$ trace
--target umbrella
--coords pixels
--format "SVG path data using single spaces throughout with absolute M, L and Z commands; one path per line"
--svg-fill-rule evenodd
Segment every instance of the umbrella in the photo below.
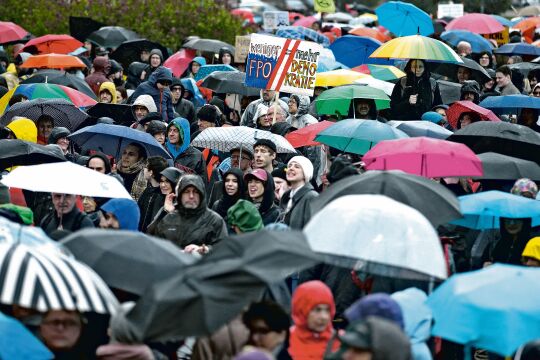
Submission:
M 239 71 L 230 65 L 218 64 L 214 64 L 216 65 L 206 65 L 201 67 L 195 77 L 196 82 L 197 81 L 203 79 L 207 76 L 211 74 L 216 71 L 225 72 L 237 72 Z
M 383 195 L 416 209 L 425 216 L 431 223 L 435 227 L 461 217 L 458 200 L 453 193 L 442 185 L 426 178 L 394 170 L 388 171 L 382 171 L 372 170 L 358 176 L 349 176 L 333 184 L 310 203 L 311 214 L 315 214 L 332 201 L 340 197 L 348 195 L 373 194 Z
M 490 53 L 493 51 L 493 47 L 492 43 L 480 35 L 475 33 L 464 30 L 449 30 L 451 31 L 446 31 L 441 34 L 440 38 L 452 46 L 456 47 L 460 41 L 466 41 L 471 44 L 473 54 L 474 53 L 479 53 L 485 51 Z
M 163 55 L 163 59 L 166 60 L 169 56 L 167 48 L 160 44 L 146 39 L 137 39 L 133 40 L 129 40 L 124 42 L 114 50 L 110 56 L 110 58 L 115 60 L 122 64 L 126 70 L 132 62 L 140 61 L 140 55 L 143 50 L 151 51 L 153 49 L 159 49 Z
M 253 11 L 250 9 L 241 8 L 237 8 L 230 11 L 231 14 L 242 18 L 247 21 L 251 24 L 255 23 Z
M 466 345 L 465 352 L 470 351 L 470 347 L 480 348 L 505 356 L 511 357 L 520 346 L 530 341 L 540 337 L 540 327 L 534 325 L 540 321 L 540 313 L 538 312 L 539 290 L 536 286 L 540 271 L 536 268 L 531 268 L 502 264 L 496 264 L 480 270 L 454 275 L 434 291 L 428 298 L 426 304 L 433 310 L 434 324 L 432 334 L 458 343 Z M 485 327 L 486 323 L 498 325 Z
M 52 148 L 42 145 L 22 140 L 14 139 L 4 139 L 0 141 L 0 171 L 14 166 L 27 165 L 35 165 L 45 163 L 50 163 L 67 161 L 61 152 L 57 152 Z
M 351 14 L 342 12 L 338 12 L 331 14 L 327 14 L 324 16 L 324 20 L 328 22 L 338 22 L 347 23 L 353 19 L 353 17 Z
M 47 35 L 39 37 L 29 40 L 21 50 L 21 52 L 28 52 L 32 54 L 43 54 L 52 53 L 63 54 L 67 54 L 83 46 L 84 44 L 69 35 Z
M 0 44 L 6 44 L 18 41 L 24 39 L 29 33 L 25 29 L 18 25 L 12 22 L 8 22 L 0 21 Z
M 295 26 L 311 27 L 315 22 L 319 21 L 316 17 L 312 16 L 306 16 L 294 22 L 292 25 Z
M 35 121 L 42 115 L 50 115 L 54 120 L 54 127 L 65 127 L 72 131 L 73 131 L 89 116 L 79 109 L 70 102 L 63 99 L 42 99 L 38 98 L 38 99 L 21 102 L 15 104 L 5 113 L 4 113 L 0 119 L 0 125 L 4 126 L 10 123 L 15 116 L 20 116 L 28 118 Z
M 325 36 L 312 29 L 301 26 L 280 26 L 277 30 L 275 35 L 279 37 L 286 38 L 294 39 L 307 40 L 315 42 L 320 44 L 326 47 L 330 45 L 330 40 Z
M 83 93 L 93 99 L 96 99 L 96 95 L 89 86 L 84 80 L 76 76 L 64 71 L 52 70 L 40 70 L 31 76 L 20 83 L 21 84 L 48 83 L 66 86 L 74 89 Z
M 16 319 L 8 316 L 0 312 L 0 358 L 5 359 L 15 359 L 20 358 L 28 360 L 46 360 L 53 359 L 54 355 L 48 350 L 46 346 L 33 335 L 31 331 L 26 328 L 23 324 Z
M 414 35 L 397 38 L 383 44 L 369 56 L 372 58 L 415 59 L 421 59 L 429 61 L 461 63 L 463 62 L 459 55 L 454 52 L 449 46 L 438 40 L 418 35 Z
M 140 296 L 144 295 L 151 285 L 168 278 L 183 271 L 186 266 L 195 262 L 197 258 L 189 254 L 184 253 L 171 242 L 149 236 L 139 232 L 97 229 L 83 229 L 63 239 L 62 244 L 70 250 L 76 258 L 89 266 L 111 287 L 123 290 Z
M 226 48 L 235 54 L 235 48 L 231 45 L 222 41 L 213 39 L 202 39 L 193 39 L 187 42 L 183 46 L 184 48 L 215 53 L 219 53 L 221 48 Z
M 308 125 L 303 128 L 288 133 L 285 137 L 295 149 L 296 148 L 306 146 L 314 146 L 321 145 L 321 143 L 314 141 L 315 137 L 322 131 L 326 129 L 335 123 L 331 121 L 323 120 L 323 121 Z
M 534 17 L 530 17 L 522 20 L 517 23 L 513 26 L 512 27 L 521 31 L 521 34 L 526 37 L 528 37 L 532 39 L 535 31 L 538 25 L 540 25 L 540 17 L 536 16 Z
M 43 253 L 26 245 L 18 244 L 0 244 L 0 266 L 3 270 L 0 274 L 0 302 L 9 305 L 16 305 L 44 312 L 51 310 L 63 310 L 83 312 L 94 312 L 104 314 L 115 314 L 118 304 L 114 296 L 103 281 L 94 271 L 87 266 L 71 258 L 59 254 Z
M 70 55 L 57 54 L 51 53 L 52 54 L 34 55 L 31 56 L 19 67 L 24 68 L 35 68 L 58 69 L 63 69 L 76 68 L 83 69 L 87 67 L 78 57 Z
M 139 35 L 132 31 L 119 26 L 105 26 L 93 32 L 88 36 L 87 40 L 99 46 L 107 48 L 117 48 L 123 43 L 130 40 L 140 39 Z
M 264 230 L 223 239 L 213 250 L 199 261 L 167 281 L 159 282 L 139 300 L 131 312 L 127 313 L 127 320 L 135 337 L 141 340 L 154 341 L 208 335 L 212 333 L 239 314 L 251 301 L 259 301 L 263 290 L 269 285 L 282 280 L 292 273 L 314 265 L 319 261 L 308 245 L 303 234 L 297 231 L 275 232 Z
M 494 14 L 490 14 L 490 16 L 496 19 L 502 25 L 509 28 L 514 26 L 514 22 L 502 16 Z
M 540 48 L 536 46 L 530 44 L 522 43 L 513 43 L 509 44 L 504 44 L 499 48 L 494 50 L 495 53 L 499 55 L 505 55 L 510 56 L 512 55 L 531 56 L 537 57 L 540 56 Z
M 119 104 L 97 103 L 96 105 L 87 110 L 87 114 L 93 118 L 108 117 L 113 119 L 116 122 L 114 123 L 128 126 L 137 121 L 133 113 L 132 106 L 128 104 Z
M 377 79 L 381 80 L 386 81 L 396 80 L 407 75 L 395 66 L 381 65 L 377 65 L 365 64 L 356 67 L 351 70 L 356 71 L 366 74 L 370 75 Z
M 448 141 L 422 137 L 384 141 L 376 145 L 373 149 L 366 153 L 362 159 L 367 170 L 401 170 L 408 173 L 430 178 L 447 177 L 458 177 L 481 176 L 483 172 L 480 159 L 465 145 L 453 143 Z
M 182 49 L 181 50 L 170 56 L 162 65 L 170 69 L 175 77 L 180 77 L 185 71 L 195 56 L 193 53 L 195 51 Z
M 318 114 L 325 114 L 332 115 L 347 116 L 351 107 L 351 102 L 355 99 L 369 99 L 374 100 L 377 110 L 386 109 L 390 107 L 390 98 L 381 90 L 365 85 L 347 85 L 333 88 L 325 91 L 318 96 L 316 100 L 316 108 Z
M 381 141 L 386 140 L 404 138 L 408 137 L 405 133 L 379 121 L 369 120 L 347 119 L 338 122 L 326 129 L 322 131 L 316 136 L 315 141 L 322 143 L 345 152 L 360 154 L 364 154 L 376 144 Z
M 260 94 L 260 89 L 256 88 L 248 87 L 244 85 L 246 75 L 244 72 L 234 71 L 216 71 L 206 77 L 201 84 L 201 86 L 212 90 L 217 93 L 228 93 L 237 94 L 245 96 L 256 96 Z
M 504 27 L 495 19 L 491 16 L 486 14 L 476 13 L 470 13 L 465 15 L 458 17 L 453 20 L 446 26 L 446 30 L 464 30 L 479 34 L 490 34 L 499 32 L 504 30 Z
M 451 104 L 456 101 L 459 101 L 461 96 L 461 89 L 462 85 L 458 83 L 453 82 L 444 80 L 436 80 L 439 87 L 440 94 L 444 104 Z
M 7 244 L 23 244 L 41 252 L 50 254 L 51 253 L 55 254 L 60 253 L 66 255 L 71 256 L 70 252 L 62 245 L 48 237 L 40 227 L 34 226 L 26 226 L 13 222 L 2 216 L 0 219 L 0 228 L 1 230 L 0 243 Z
M 540 15 L 540 6 L 536 5 L 530 5 L 520 9 L 518 13 L 519 16 L 536 16 Z
M 498 229 L 500 225 L 500 218 L 509 218 L 514 219 L 531 218 L 533 228 L 540 225 L 540 201 L 501 191 L 493 190 L 459 197 L 460 208 L 464 218 L 452 221 L 452 224 L 458 225 L 469 228 L 482 230 L 487 229 Z
M 540 164 L 540 134 L 525 126 L 503 122 L 483 122 L 483 121 L 468 125 L 464 128 L 457 131 L 447 139 L 449 140 L 462 143 L 466 145 L 476 153 L 491 152 L 495 152 L 510 156 L 533 161 Z
M 392 120 L 386 124 L 393 126 L 402 131 L 411 137 L 426 137 L 445 140 L 445 139 L 452 135 L 452 132 L 443 127 L 429 121 L 417 120 L 419 121 L 400 121 Z
M 463 63 L 456 64 L 454 63 L 440 63 L 431 68 L 431 72 L 437 74 L 442 75 L 447 77 L 451 80 L 457 80 L 457 73 L 460 66 L 466 68 L 470 71 L 471 75 L 470 80 L 476 80 L 479 84 L 483 84 L 491 79 L 490 75 L 488 74 L 486 70 L 475 61 L 467 58 L 462 57 Z
M 376 79 L 370 76 L 358 79 L 353 82 L 355 84 L 360 84 L 367 85 L 380 90 L 384 91 L 386 95 L 391 96 L 393 89 L 395 85 L 393 83 Z
M 480 106 L 494 111 L 499 114 L 518 114 L 519 110 L 525 108 L 536 109 L 540 109 L 540 98 L 530 96 L 522 95 L 505 95 L 503 96 L 491 96 L 486 98 L 479 104 Z
M 512 70 L 512 72 L 518 71 L 524 75 L 526 78 L 530 71 L 536 71 L 540 68 L 540 64 L 529 62 L 518 62 L 520 63 L 511 64 L 507 66 Z
M 70 35 L 80 41 L 84 42 L 91 33 L 106 25 L 106 24 L 100 22 L 88 17 L 83 17 L 69 16 L 69 25 Z
M 433 278 L 444 279 L 447 275 L 443 251 L 436 232 L 428 220 L 418 211 L 406 205 L 382 195 L 347 195 L 335 199 L 314 215 L 305 227 L 304 232 L 312 249 L 330 264 L 349 268 L 353 267 L 361 272 L 403 279 L 428 280 Z
M 335 59 L 349 67 L 353 67 L 368 63 L 386 65 L 393 65 L 393 61 L 387 60 L 370 58 L 370 55 L 380 47 L 382 43 L 372 38 L 352 35 L 344 35 L 335 40 L 328 48 L 334 53 Z
M 425 12 L 412 4 L 399 1 L 390 1 L 383 4 L 376 9 L 375 12 L 378 17 L 378 22 L 397 36 L 402 36 L 420 34 L 426 36 L 433 34 L 435 30 L 434 29 L 431 17 Z
M 170 156 L 160 143 L 150 134 L 124 126 L 107 124 L 98 124 L 80 129 L 67 137 L 84 150 L 98 150 L 106 154 L 111 155 L 118 159 L 120 158 L 122 149 L 130 143 L 136 143 L 140 145 L 145 149 L 147 157 L 154 156 L 160 156 L 167 159 L 171 158 Z
M 447 111 L 447 118 L 449 123 L 454 129 L 458 129 L 458 121 L 461 114 L 465 112 L 473 112 L 479 115 L 480 119 L 484 121 L 500 122 L 501 120 L 490 110 L 484 108 L 472 102 L 467 100 L 468 101 L 458 101 L 451 105 Z
M 484 174 L 479 178 L 484 179 L 507 180 L 516 180 L 522 178 L 527 178 L 533 180 L 540 180 L 540 166 L 534 162 L 492 152 L 488 152 L 477 155 L 482 162 Z
M 383 33 L 375 28 L 363 27 L 359 27 L 349 31 L 349 34 L 365 37 L 372 38 L 383 43 L 387 41 L 391 40 L 391 37 Z
M 343 69 L 348 69 L 349 67 L 331 58 L 321 56 L 318 60 L 317 72 L 326 72 L 334 70 Z
M 352 84 L 354 80 L 355 80 L 371 76 L 350 70 L 346 69 L 340 69 L 338 70 L 329 71 L 321 73 L 318 73 L 315 80 L 315 86 L 326 87 L 333 87 Z
M 37 192 L 51 192 L 95 197 L 120 198 L 131 199 L 130 195 L 122 184 L 115 178 L 67 161 L 63 162 L 19 167 L 3 177 L 0 182 L 9 187 L 19 188 Z
M 207 148 L 228 152 L 233 149 L 244 148 L 251 149 L 258 139 L 268 139 L 274 142 L 277 148 L 277 153 L 296 153 L 291 144 L 282 136 L 263 130 L 259 130 L 244 126 L 228 127 L 208 128 L 204 130 L 193 140 L 192 145 L 201 148 Z

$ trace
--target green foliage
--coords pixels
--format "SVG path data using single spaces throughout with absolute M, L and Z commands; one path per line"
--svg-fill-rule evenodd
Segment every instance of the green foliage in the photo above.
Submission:
M 0 9 L 0 19 L 17 23 L 35 35 L 69 33 L 69 16 L 82 16 L 89 17 L 107 24 L 126 27 L 151 40 L 159 42 L 175 50 L 178 49 L 183 39 L 191 35 L 197 35 L 203 38 L 213 38 L 234 44 L 235 35 L 243 34 L 241 20 L 231 16 L 223 1 L 217 0 L 70 0 L 3 0 Z

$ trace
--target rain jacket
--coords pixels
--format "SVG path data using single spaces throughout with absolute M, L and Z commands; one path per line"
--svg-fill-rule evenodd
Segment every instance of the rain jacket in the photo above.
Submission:
M 177 78 L 173 78 L 173 83 L 172 81 L 171 87 L 176 86 L 180 86 L 181 88 L 180 97 L 177 103 L 173 104 L 175 112 L 181 117 L 185 118 L 192 124 L 196 120 L 195 115 L 196 117 L 195 108 L 192 102 L 184 98 L 185 88 L 181 81 Z
M 13 121 L 5 127 L 11 130 L 17 139 L 37 143 L 37 128 L 35 124 L 32 120 L 25 118 L 20 118 Z
M 214 202 L 212 209 L 215 211 L 227 221 L 227 212 L 237 201 L 241 199 L 245 199 L 246 185 L 243 178 L 244 174 L 240 169 L 236 168 L 231 168 L 222 175 L 223 181 L 220 182 L 222 193 L 222 198 Z M 234 175 L 238 182 L 238 192 L 234 196 L 230 196 L 226 193 L 225 188 L 225 181 L 224 181 L 229 174 Z
M 94 59 L 93 64 L 94 72 L 86 77 L 85 80 L 96 95 L 99 95 L 99 91 L 101 84 L 110 80 L 106 77 L 110 70 L 110 62 L 106 57 L 102 56 L 98 56 Z
M 288 212 L 286 212 L 283 222 L 293 229 L 302 230 L 305 225 L 310 219 L 311 215 L 309 206 L 313 198 L 317 197 L 318 194 L 310 183 L 307 183 L 296 191 L 292 199 L 292 206 Z M 286 210 L 291 194 L 291 188 L 282 195 L 280 207 Z
M 182 85 L 184 86 L 184 92 L 186 91 L 190 91 L 192 95 L 192 97 L 187 99 L 192 102 L 195 108 L 199 108 L 206 104 L 206 101 L 199 89 L 196 82 L 193 79 L 189 78 L 184 78 L 180 80 Z
M 251 102 L 246 108 L 242 116 L 241 121 L 241 125 L 244 126 L 255 127 L 255 123 L 253 119 L 254 119 L 259 104 L 262 104 L 268 107 L 271 106 L 274 101 L 273 97 L 270 101 L 264 101 L 262 95 L 262 90 L 260 99 Z M 288 104 L 282 100 L 278 98 L 278 104 L 282 107 L 286 114 L 288 114 Z
M 145 75 L 144 79 L 145 81 L 149 80 L 150 77 L 153 72 L 158 68 L 163 65 L 164 59 L 163 55 L 160 49 L 152 49 L 150 52 L 149 59 L 149 63 L 152 56 L 153 55 L 157 55 L 161 58 L 160 65 L 157 67 L 153 67 L 149 64 L 145 67 L 144 72 L 145 70 Z
M 107 81 L 101 84 L 99 88 L 98 99 L 99 97 L 99 95 L 102 91 L 106 90 L 111 94 L 112 98 L 111 102 L 112 104 L 116 104 L 117 100 L 116 88 L 113 82 Z
M 194 78 L 196 76 L 191 72 L 192 70 L 192 64 L 194 63 L 198 63 L 201 67 L 207 65 L 206 60 L 205 58 L 201 56 L 196 56 L 198 57 L 193 58 L 188 67 L 189 75 L 190 78 Z
M 180 143 L 182 145 L 174 145 L 169 142 L 169 139 L 166 140 L 165 145 L 166 150 L 170 153 L 174 160 L 174 166 L 188 173 L 194 173 L 206 180 L 207 178 L 206 165 L 202 155 L 201 151 L 190 145 L 191 140 L 190 129 L 190 125 L 188 120 L 183 118 L 177 118 L 171 121 L 167 127 L 167 134 L 171 126 L 175 126 L 179 131 Z
M 170 122 L 174 117 L 174 110 L 172 104 L 172 96 L 168 87 L 160 91 L 157 87 L 157 82 L 161 80 L 165 80 L 172 83 L 172 74 L 170 70 L 162 66 L 160 66 L 153 72 L 148 81 L 142 82 L 131 96 L 132 99 L 137 99 L 138 96 L 145 94 L 152 96 L 160 114 L 165 122 Z
M 291 114 L 286 119 L 289 124 L 297 129 L 300 129 L 308 125 L 313 124 L 318 122 L 316 118 L 309 114 L 310 100 L 309 96 L 301 95 L 292 95 L 291 98 L 295 97 L 294 98 L 298 105 L 296 114 Z
M 146 232 L 147 228 L 164 204 L 165 197 L 166 196 L 162 194 L 159 186 L 155 187 L 149 185 L 144 191 L 138 201 L 138 205 L 141 213 L 141 216 L 139 224 L 139 231 Z
M 51 235 L 53 233 L 58 229 L 61 223 L 63 230 L 74 232 L 80 229 L 87 228 L 94 228 L 94 224 L 90 218 L 79 210 L 75 205 L 72 210 L 68 213 L 63 215 L 61 220 L 58 216 L 57 213 L 54 209 L 45 216 L 41 221 L 40 226 L 47 235 Z
M 106 202 L 101 208 L 104 212 L 113 214 L 118 221 L 121 230 L 137 231 L 139 223 L 140 217 L 140 211 L 135 201 L 131 199 L 115 198 L 117 199 L 112 199 Z
M 215 212 L 207 208 L 206 201 L 206 192 L 204 183 L 200 177 L 195 175 L 184 175 L 179 181 L 177 189 L 177 212 L 167 214 L 163 209 L 156 215 L 156 218 L 148 228 L 148 233 L 171 241 L 182 249 L 191 244 L 200 245 L 213 245 L 219 241 L 227 235 L 226 225 L 222 218 Z M 195 209 L 188 209 L 183 207 L 181 201 L 181 194 L 188 186 L 192 186 L 200 193 L 200 201 L 199 206 Z

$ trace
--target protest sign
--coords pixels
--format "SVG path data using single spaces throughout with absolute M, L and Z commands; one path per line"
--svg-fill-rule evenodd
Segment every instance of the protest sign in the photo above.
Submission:
M 455 4 L 451 3 L 449 4 L 438 4 L 437 17 L 438 18 L 448 17 L 455 18 L 460 17 L 464 15 L 464 9 L 463 4 Z
M 336 11 L 334 0 L 314 0 L 314 8 L 316 12 L 327 13 L 335 13 Z
M 235 52 L 234 59 L 236 63 L 244 63 L 247 57 L 249 50 L 250 39 L 250 35 L 245 35 L 243 36 L 237 35 L 235 39 Z
M 263 28 L 266 30 L 272 30 L 276 29 L 280 26 L 289 26 L 289 15 L 288 11 L 265 11 L 263 14 Z
M 498 46 L 501 46 L 505 44 L 509 43 L 509 28 L 504 26 L 504 30 L 501 31 L 496 33 L 488 34 L 482 34 L 483 37 L 487 39 L 491 39 L 496 41 Z

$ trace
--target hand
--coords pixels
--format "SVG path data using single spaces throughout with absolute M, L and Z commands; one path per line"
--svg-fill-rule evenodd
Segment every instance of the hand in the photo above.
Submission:
M 175 194 L 173 193 L 171 193 L 166 196 L 164 204 L 164 210 L 169 213 L 174 212 L 175 210 L 174 202 L 175 198 Z
M 197 246 L 199 245 L 190 244 L 184 248 L 184 252 L 187 253 L 200 252 L 201 247 Z
M 418 94 L 414 95 L 411 95 L 409 98 L 409 102 L 411 105 L 415 105 L 417 102 Z
M 144 80 L 146 75 L 146 71 L 143 70 L 141 74 L 141 75 L 140 79 L 143 80 Z
M 487 261 L 489 262 L 484 262 L 483 267 L 484 268 L 485 268 L 492 265 L 494 263 Z

